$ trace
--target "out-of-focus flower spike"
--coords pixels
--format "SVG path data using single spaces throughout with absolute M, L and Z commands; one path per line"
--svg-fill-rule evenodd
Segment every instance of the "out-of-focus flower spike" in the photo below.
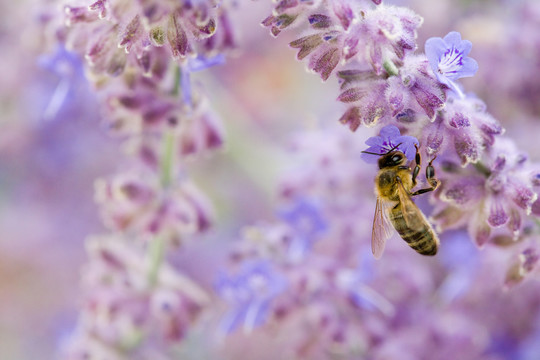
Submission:
M 252 331 L 254 327 L 262 324 L 267 318 L 272 300 L 285 290 L 287 283 L 284 277 L 267 262 L 259 262 L 245 263 L 236 275 L 230 277 L 222 274 L 216 283 L 216 291 L 233 307 L 224 319 L 221 326 L 224 332 L 227 333 L 234 331 L 238 325 L 243 324 L 246 332 Z
M 158 284 L 169 289 L 181 292 L 185 296 L 198 305 L 203 306 L 211 302 L 209 294 L 202 287 L 189 277 L 177 271 L 168 263 L 164 263 L 160 265 L 158 277 Z
M 163 27 L 158 25 L 150 29 L 149 33 L 149 37 L 151 42 L 153 46 L 159 47 L 163 46 L 165 43 L 166 38 L 166 34 L 163 28 Z
M 142 52 L 138 57 L 137 55 L 137 64 L 139 65 L 143 72 L 143 76 L 151 77 L 152 73 L 151 74 L 152 62 L 152 52 L 145 49 Z
M 222 38 L 222 45 L 224 49 L 233 49 L 236 47 L 236 43 L 232 24 L 230 18 L 227 13 L 222 13 L 219 18 L 220 22 Z M 211 39 L 214 37 L 210 38 Z
M 78 23 L 92 22 L 98 19 L 98 15 L 96 12 L 92 11 L 87 7 L 81 7 L 65 6 L 64 11 L 66 16 L 65 21 L 66 26 L 71 26 Z
M 484 247 L 489 241 L 491 236 L 491 227 L 487 224 L 486 220 L 483 215 L 478 215 L 468 219 L 469 225 L 468 231 L 471 235 L 476 245 L 480 248 Z
M 530 184 L 526 184 L 522 182 L 517 179 L 511 179 L 509 184 L 510 190 L 510 195 L 514 203 L 520 208 L 526 211 L 526 215 L 530 214 L 533 203 L 537 200 L 538 196 L 532 189 Z
M 528 248 L 519 254 L 510 267 L 506 274 L 504 285 L 508 289 L 522 282 L 526 277 L 530 273 L 537 267 L 538 261 L 540 258 L 537 249 L 533 248 Z
M 189 17 L 185 23 L 189 33 L 193 34 L 194 38 L 198 40 L 202 40 L 212 36 L 215 32 L 218 26 L 217 19 L 210 14 L 209 9 L 205 8 L 204 12 L 197 13 L 197 11 Z
M 441 233 L 448 229 L 452 229 L 458 226 L 463 223 L 464 213 L 458 207 L 450 206 L 446 206 L 440 210 L 436 208 L 433 212 L 432 216 L 430 216 L 430 220 L 435 226 L 435 230 L 439 233 Z
M 500 227 L 504 225 L 508 222 L 510 217 L 505 210 L 503 204 L 502 200 L 496 196 L 492 196 L 489 204 L 487 204 L 489 211 L 488 219 L 487 220 L 490 225 L 495 228 Z
M 174 13 L 169 16 L 167 31 L 167 36 L 172 54 L 175 59 L 178 59 L 185 56 L 192 51 L 186 32 L 182 24 L 182 20 L 178 18 L 178 13 Z
M 89 10 L 96 11 L 98 12 L 98 15 L 100 19 L 105 19 L 108 14 L 108 0 L 98 0 L 92 4 L 88 6 Z
M 294 234 L 296 235 L 292 241 L 291 247 L 289 252 L 293 255 L 294 260 L 302 259 L 311 248 L 314 242 L 328 229 L 328 225 L 326 221 L 323 217 L 319 208 L 314 202 L 304 199 L 296 200 L 293 207 L 287 210 L 280 212 L 280 216 L 292 229 Z
M 510 218 L 508 223 L 508 227 L 510 231 L 511 231 L 513 235 L 513 239 L 517 239 L 520 234 L 520 232 L 522 228 L 522 218 L 520 213 L 515 209 L 511 209 L 510 212 Z
M 348 108 L 346 112 L 340 117 L 339 121 L 343 124 L 349 126 L 350 130 L 354 132 L 358 129 L 358 128 L 362 123 L 362 118 L 361 109 L 358 107 L 354 106 L 349 108 Z
M 141 34 L 141 23 L 139 15 L 136 15 L 130 22 L 126 27 L 120 37 L 120 40 L 118 44 L 118 48 L 124 48 L 125 52 L 129 53 L 132 47 L 136 41 L 138 41 Z
M 206 100 L 202 100 L 201 102 L 196 104 L 192 118 L 180 124 L 180 133 L 179 150 L 181 155 L 185 156 L 197 154 L 209 150 L 215 149 L 221 147 L 224 142 L 225 133 L 220 120 L 217 116 L 210 108 Z

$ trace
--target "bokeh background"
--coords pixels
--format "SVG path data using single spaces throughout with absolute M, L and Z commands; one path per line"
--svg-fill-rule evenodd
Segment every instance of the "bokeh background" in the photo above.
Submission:
M 110 137 L 102 122 L 102 110 L 81 68 L 69 85 L 67 100 L 57 108 L 54 98 L 64 78 L 51 64 L 56 49 L 40 28 L 42 10 L 58 6 L 57 2 L 22 0 L 0 3 L 0 194 L 0 359 L 52 359 L 74 327 L 80 303 L 80 270 L 86 260 L 84 241 L 87 236 L 105 232 L 93 199 L 94 180 L 122 168 L 127 160 L 121 153 L 118 140 Z M 238 52 L 223 65 L 193 76 L 203 85 L 212 104 L 223 120 L 227 135 L 224 149 L 188 166 L 198 185 L 211 197 L 216 211 L 216 225 L 183 255 L 187 268 L 196 269 L 209 283 L 242 226 L 272 219 L 281 205 L 277 197 L 279 180 L 302 160 L 289 156 L 288 149 L 293 138 L 299 133 L 325 128 L 350 134 L 337 120 L 344 108 L 335 101 L 339 88 L 333 79 L 323 84 L 318 77 L 305 71 L 305 65 L 295 60 L 295 52 L 286 45 L 296 37 L 291 31 L 275 39 L 259 23 L 269 13 L 270 4 L 260 1 L 242 1 L 232 13 L 240 45 Z M 540 161 L 540 149 L 537 142 L 540 126 L 540 6 L 537 1 L 394 0 L 386 3 L 409 6 L 425 19 L 419 33 L 419 45 L 431 36 L 444 36 L 448 31 L 456 30 L 474 43 L 471 55 L 481 64 L 475 78 L 463 80 L 465 87 L 486 101 L 489 111 L 504 124 L 509 136 L 515 138 L 533 161 Z M 508 293 L 502 291 L 496 298 L 511 311 L 522 294 L 540 291 L 534 279 Z M 538 325 L 524 320 L 522 332 L 528 343 L 540 342 Z M 360 144 L 373 134 L 369 128 L 350 135 Z M 532 317 L 537 316 L 540 296 L 526 304 Z M 530 349 L 528 359 L 540 359 L 540 353 Z M 512 358 L 501 350 L 501 359 Z M 368 178 L 375 170 L 365 168 Z

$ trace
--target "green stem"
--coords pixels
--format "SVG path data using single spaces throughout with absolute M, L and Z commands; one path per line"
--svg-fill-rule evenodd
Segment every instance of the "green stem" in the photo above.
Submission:
M 172 178 L 174 158 L 174 147 L 175 139 L 174 132 L 172 130 L 165 132 L 164 146 L 162 159 L 161 164 L 161 174 L 160 178 L 162 187 L 166 188 L 171 184 Z
M 540 219 L 534 217 L 534 215 L 532 216 L 531 217 L 538 228 L 540 231 Z
M 173 97 L 174 96 L 178 96 L 180 91 L 180 87 L 182 74 L 180 66 L 176 66 L 175 71 L 175 80 L 172 92 Z
M 150 268 L 148 274 L 148 282 L 150 287 L 154 287 L 157 283 L 159 270 L 164 258 L 165 248 L 165 240 L 161 237 L 157 237 L 151 242 L 149 251 L 150 257 Z

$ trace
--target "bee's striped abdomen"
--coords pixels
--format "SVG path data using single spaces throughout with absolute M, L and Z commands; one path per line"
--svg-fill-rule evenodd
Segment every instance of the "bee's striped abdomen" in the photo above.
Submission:
M 420 211 L 412 212 L 408 213 L 409 224 L 406 223 L 401 208 L 401 204 L 400 204 L 390 210 L 389 217 L 393 226 L 402 238 L 407 242 L 409 246 L 422 255 L 434 255 L 437 253 L 439 241 L 435 233 L 427 220 Z

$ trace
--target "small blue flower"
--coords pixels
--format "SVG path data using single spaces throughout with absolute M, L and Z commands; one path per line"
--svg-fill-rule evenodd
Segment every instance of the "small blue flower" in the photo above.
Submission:
M 57 118 L 58 114 L 69 101 L 70 95 L 72 97 L 77 88 L 86 85 L 86 80 L 81 59 L 78 55 L 67 50 L 61 43 L 55 50 L 55 52 L 49 55 L 44 55 L 38 58 L 38 65 L 54 74 L 58 77 L 58 83 L 43 113 L 43 120 L 49 121 Z
M 285 211 L 279 212 L 281 217 L 295 232 L 294 237 L 289 248 L 289 255 L 292 260 L 302 259 L 311 248 L 314 242 L 317 240 L 318 236 L 326 231 L 328 227 L 327 223 L 323 217 L 318 206 L 314 202 L 304 199 L 300 199 L 295 203 L 293 207 Z
M 396 310 L 393 304 L 368 284 L 374 279 L 373 257 L 370 250 L 362 252 L 359 264 L 356 269 L 344 269 L 339 272 L 337 278 L 338 286 L 348 294 L 348 296 L 354 305 L 368 311 L 379 311 L 383 314 L 390 317 L 394 316 Z
M 446 85 L 462 98 L 464 98 L 463 93 L 455 81 L 463 77 L 471 77 L 478 71 L 478 63 L 473 59 L 467 56 L 471 50 L 472 46 L 471 42 L 467 40 L 461 40 L 461 36 L 459 32 L 454 31 L 447 34 L 444 39 L 436 37 L 428 39 L 425 44 L 425 52 L 428 59 L 429 63 L 437 78 L 441 83 Z
M 272 300 L 282 292 L 283 292 L 286 286 L 286 282 L 285 278 L 274 270 L 268 262 L 254 262 L 244 264 L 239 273 L 235 276 L 220 275 L 216 284 L 216 291 L 233 307 L 223 320 L 221 326 L 223 331 L 227 334 L 235 330 L 238 326 L 243 325 L 244 331 L 249 332 L 264 322 L 268 314 Z
M 415 145 L 419 145 L 418 141 L 415 137 L 409 136 L 402 136 L 399 129 L 393 125 L 387 125 L 381 129 L 379 136 L 371 137 L 364 144 L 371 146 L 365 150 L 367 153 L 362 153 L 361 158 L 368 163 L 377 163 L 379 157 L 369 153 L 384 154 L 394 149 L 403 152 L 409 161 L 414 158 L 416 152 Z
M 225 57 L 222 53 L 217 55 L 212 57 L 208 57 L 199 56 L 195 58 L 191 58 L 182 66 L 181 83 L 182 95 L 183 101 L 187 104 L 192 105 L 191 74 L 191 73 L 203 70 L 217 65 L 221 65 L 225 63 Z

